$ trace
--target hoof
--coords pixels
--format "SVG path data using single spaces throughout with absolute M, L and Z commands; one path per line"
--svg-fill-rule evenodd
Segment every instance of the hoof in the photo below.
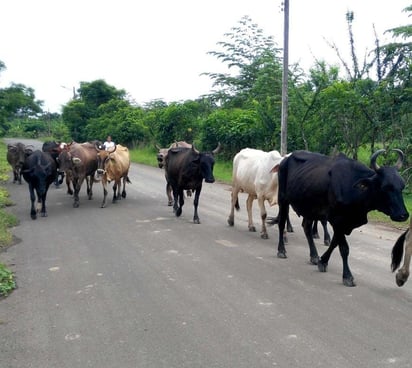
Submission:
M 37 215 L 35 214 L 33 215 L 31 215 L 31 219 L 34 220 L 38 219 L 37 218 Z
M 256 232 L 256 228 L 253 226 L 249 226 L 249 231 L 252 232 Z
M 327 269 L 328 265 L 323 263 L 319 260 L 317 264 L 318 268 L 319 271 L 322 272 L 327 272 Z
M 267 233 L 262 233 L 261 236 L 262 239 L 268 239 L 269 238 Z
M 356 282 L 355 284 L 353 277 L 349 277 L 351 278 L 343 278 L 343 284 L 348 287 L 354 287 L 356 286 Z
M 79 206 L 79 202 L 74 202 L 73 205 L 74 208 L 78 208 Z
M 41 213 L 41 217 L 48 217 L 47 213 L 45 212 L 43 213 Z
M 319 257 L 315 256 L 317 257 L 310 257 L 310 263 L 313 265 L 318 265 L 319 261 Z
M 278 252 L 277 255 L 278 258 L 286 259 L 287 258 L 286 253 L 287 252 Z
M 228 219 L 227 221 L 229 226 L 234 226 L 234 220 Z
M 196 224 L 200 224 L 200 220 L 197 218 L 198 219 L 193 219 L 193 222 Z
M 176 214 L 176 218 L 177 217 L 181 216 L 182 212 L 182 209 L 180 208 L 178 208 L 175 213 Z
M 126 192 L 122 192 L 121 196 L 123 197 L 121 198 L 126 198 Z
M 407 281 L 407 277 L 406 279 L 399 273 L 397 273 L 396 276 L 396 282 L 397 286 L 402 287 L 405 283 Z

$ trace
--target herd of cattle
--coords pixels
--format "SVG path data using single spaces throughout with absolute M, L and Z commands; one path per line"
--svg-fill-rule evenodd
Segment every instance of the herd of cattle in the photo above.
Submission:
M 294 231 L 288 219 L 290 206 L 302 220 L 302 226 L 309 246 L 310 262 L 318 266 L 319 271 L 326 272 L 330 256 L 335 248 L 339 247 L 343 265 L 343 285 L 350 286 L 356 285 L 348 263 L 349 245 L 346 238 L 353 230 L 367 223 L 367 214 L 374 209 L 383 212 L 394 221 L 403 222 L 409 218 L 402 194 L 405 184 L 399 172 L 404 160 L 403 152 L 395 148 L 398 159 L 394 166 L 379 166 L 376 159 L 386 151 L 380 149 L 371 156 L 369 167 L 342 154 L 330 156 L 304 151 L 295 151 L 283 157 L 276 151 L 265 152 L 260 150 L 245 148 L 235 155 L 233 162 L 231 205 L 228 221 L 229 226 L 234 226 L 234 209 L 239 210 L 238 194 L 242 192 L 248 194 L 246 202 L 249 231 L 256 231 L 252 216 L 253 201 L 257 198 L 261 217 L 261 238 L 268 239 L 266 224 L 268 220 L 265 203 L 280 206 L 277 219 L 279 233 L 277 257 L 286 258 L 285 244 L 287 240 L 285 229 Z M 79 192 L 85 180 L 89 199 L 93 197 L 93 182 L 102 182 L 104 197 L 101 207 L 106 207 L 107 184 L 113 181 L 113 202 L 126 197 L 126 183 L 130 183 L 128 175 L 130 164 L 129 150 L 119 144 L 107 152 L 100 142 L 71 143 L 45 142 L 41 151 L 20 143 L 8 145 L 7 159 L 13 169 L 14 182 L 21 183 L 21 175 L 29 185 L 31 204 L 30 216 L 35 220 L 38 214 L 35 208 L 36 194 L 41 216 L 47 216 L 46 199 L 48 188 L 54 182 L 62 183 L 65 175 L 68 193 L 73 195 L 75 208 L 79 206 Z M 159 167 L 165 169 L 167 201 L 178 218 L 181 214 L 184 203 L 184 190 L 189 197 L 194 192 L 194 223 L 199 224 L 198 205 L 203 181 L 212 184 L 215 180 L 213 175 L 214 157 L 221 149 L 220 144 L 211 152 L 200 152 L 192 145 L 185 142 L 176 142 L 167 148 L 158 148 L 157 160 Z M 396 282 L 400 287 L 407 281 L 412 253 L 412 220 L 410 226 L 397 240 L 392 251 L 392 271 L 398 270 L 403 257 L 405 262 L 396 275 Z M 325 244 L 329 248 L 319 257 L 314 241 L 316 225 L 319 220 L 325 229 Z M 327 222 L 334 228 L 331 241 L 326 227 Z

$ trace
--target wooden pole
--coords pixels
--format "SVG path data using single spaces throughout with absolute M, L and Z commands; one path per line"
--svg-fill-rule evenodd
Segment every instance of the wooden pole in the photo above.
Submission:
M 283 66 L 282 89 L 282 99 L 281 122 L 281 155 L 283 156 L 287 154 L 287 131 L 288 109 L 288 84 L 289 44 L 289 0 L 283 0 L 284 10 L 284 37 L 283 60 Z

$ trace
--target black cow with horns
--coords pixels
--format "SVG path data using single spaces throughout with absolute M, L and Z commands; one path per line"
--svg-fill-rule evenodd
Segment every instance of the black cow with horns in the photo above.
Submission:
M 319 271 L 326 273 L 329 259 L 334 250 L 338 245 L 343 263 L 343 285 L 348 286 L 356 286 L 348 264 L 349 246 L 345 236 L 350 234 L 352 230 L 367 223 L 367 213 L 373 210 L 377 210 L 389 216 L 394 221 L 401 222 L 407 220 L 409 215 L 405 206 L 402 195 L 405 184 L 398 172 L 402 165 L 404 156 L 401 150 L 393 149 L 398 155 L 397 165 L 379 167 L 376 161 L 378 156 L 386 151 L 382 149 L 375 152 L 370 159 L 370 168 L 355 160 L 350 159 L 343 154 L 332 157 L 306 151 L 296 151 L 282 161 L 279 167 L 279 232 L 278 257 L 286 258 L 283 235 L 290 204 L 298 215 L 304 217 L 303 226 L 310 250 L 310 260 L 312 264 L 317 264 Z M 314 220 L 328 220 L 334 232 L 330 246 L 320 258 L 313 240 L 311 228 Z
M 172 188 L 174 202 L 173 209 L 177 218 L 181 215 L 184 202 L 184 190 L 190 190 L 195 191 L 194 202 L 194 215 L 193 220 L 195 224 L 200 224 L 198 213 L 198 208 L 199 198 L 202 187 L 203 180 L 208 183 L 213 183 L 215 180 L 213 175 L 214 159 L 214 155 L 218 153 L 221 147 L 220 144 L 211 152 L 199 152 L 195 149 L 194 145 L 190 148 L 179 147 L 169 149 L 165 165 L 166 172 L 165 173 L 167 182 Z

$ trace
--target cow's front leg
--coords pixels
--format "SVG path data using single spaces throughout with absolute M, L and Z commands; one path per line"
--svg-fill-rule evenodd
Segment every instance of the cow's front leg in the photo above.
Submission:
M 265 199 L 261 197 L 262 198 L 258 198 L 258 204 L 260 208 L 261 220 L 262 220 L 261 233 L 261 238 L 263 239 L 267 239 L 269 238 L 267 233 L 266 222 L 267 214 L 264 202 L 265 200 Z
M 114 181 L 113 188 L 113 194 L 112 203 L 115 203 L 117 199 L 117 183 L 118 182 Z
M 101 208 L 105 208 L 106 204 L 106 198 L 108 193 L 107 188 L 107 183 L 105 179 L 104 180 L 104 176 L 101 181 L 102 182 L 103 192 L 103 200 L 101 204 Z
M 78 208 L 79 206 L 79 194 L 83 180 L 84 180 L 84 178 L 80 179 L 81 178 L 77 178 L 73 179 L 74 197 L 74 201 L 73 206 L 74 208 Z
M 248 227 L 249 231 L 254 232 L 256 232 L 256 229 L 254 225 L 253 220 L 252 210 L 253 202 L 256 197 L 250 194 L 249 194 L 247 198 L 246 204 L 248 217 Z
M 46 203 L 47 191 L 41 196 L 41 217 L 47 217 Z
M 93 185 L 93 181 L 94 173 L 91 175 L 86 177 L 87 187 L 87 192 L 89 201 L 90 200 L 93 198 L 93 189 L 92 191 Z
M 198 206 L 201 189 L 201 187 L 200 187 L 195 190 L 194 205 L 194 215 L 193 220 L 195 224 L 200 224 L 200 220 L 198 214 Z
M 32 219 L 35 220 L 37 217 L 37 212 L 35 206 L 36 197 L 35 194 L 34 189 L 32 185 L 33 184 L 29 184 L 29 189 L 31 204 L 31 209 L 30 214 Z

